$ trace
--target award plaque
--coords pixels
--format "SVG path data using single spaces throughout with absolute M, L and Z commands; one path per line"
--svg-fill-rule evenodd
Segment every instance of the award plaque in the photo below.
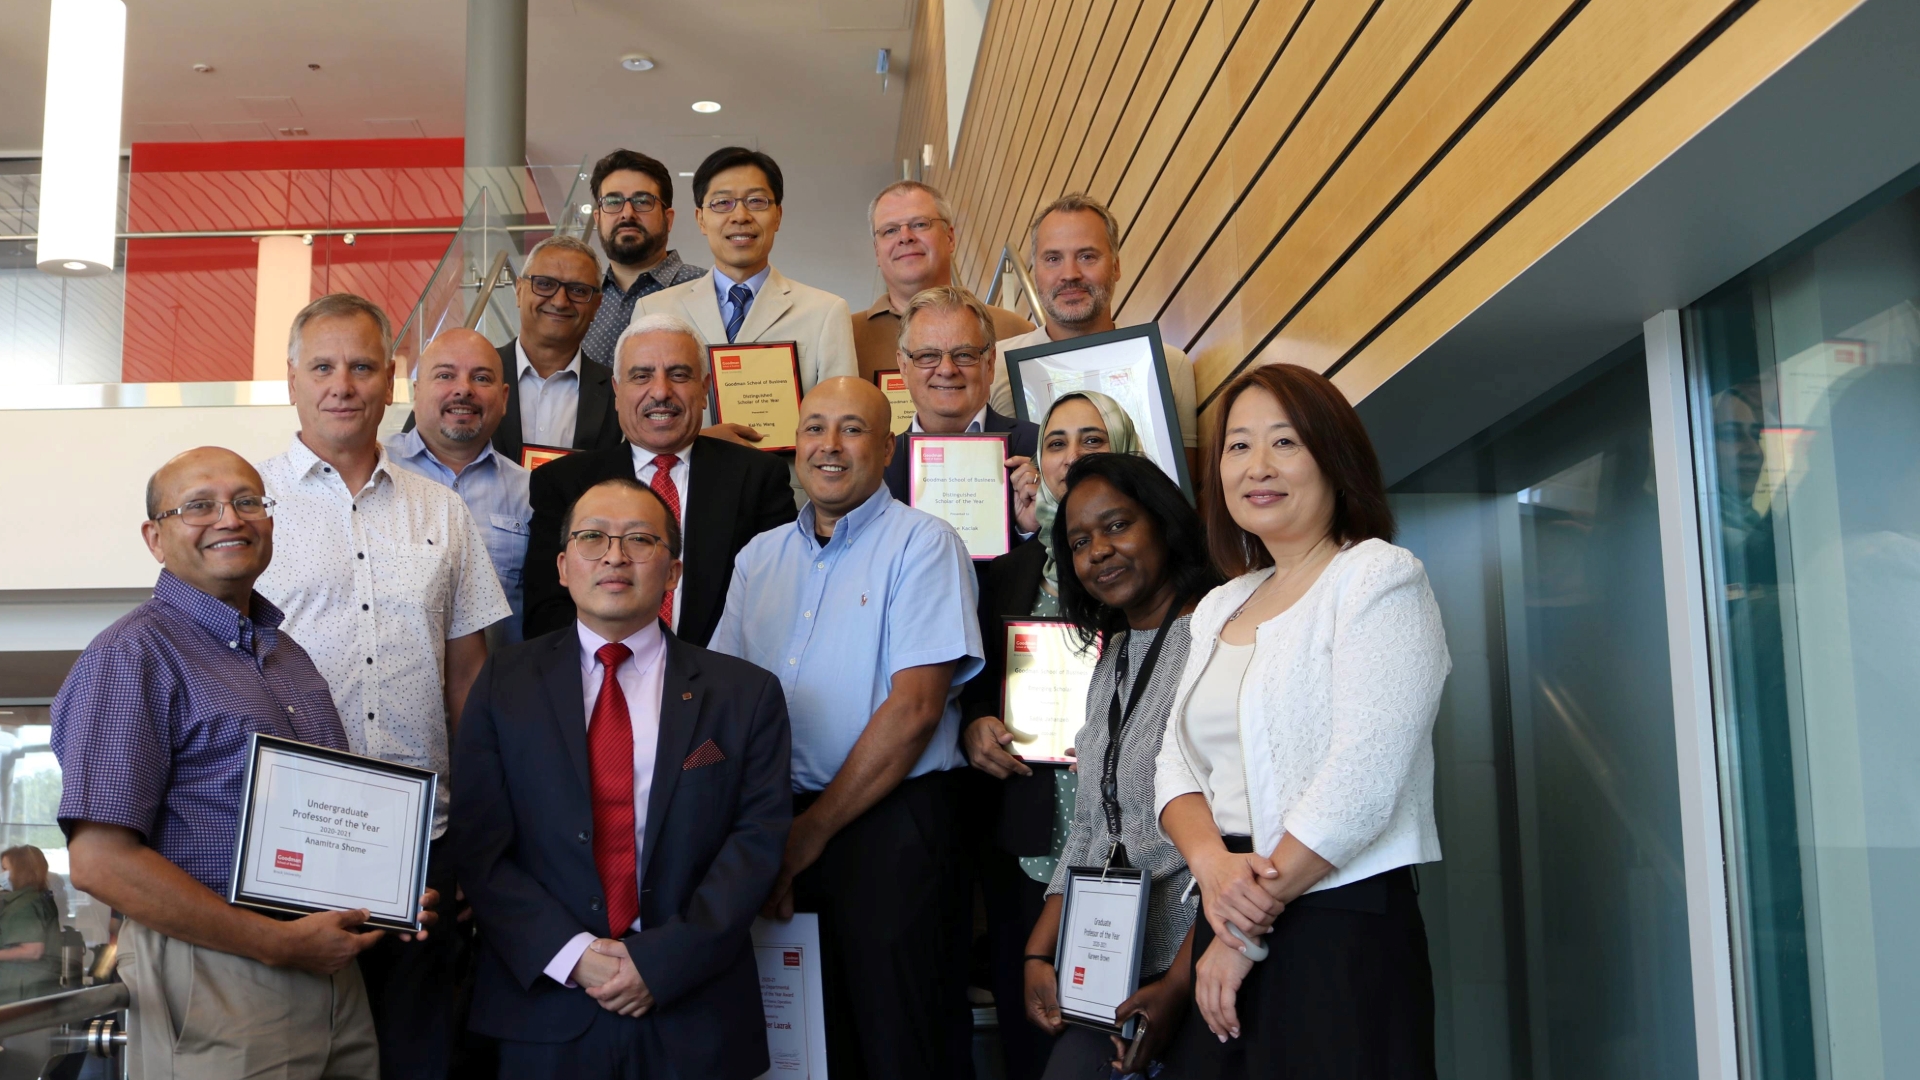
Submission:
M 530 470 L 574 453 L 573 449 L 533 444 L 523 444 L 521 465 Z
M 1053 401 L 1079 390 L 1097 391 L 1115 399 L 1131 417 L 1145 454 L 1153 460 L 1192 498 L 1192 491 L 1164 348 L 1156 324 L 1150 323 L 1007 351 L 1005 361 L 1018 420 L 1040 423 Z
M 988 560 L 1009 551 L 1009 504 L 1005 434 L 973 434 L 953 435 L 909 434 L 903 438 L 908 459 L 909 505 L 944 519 L 959 533 L 973 560 Z
M 233 904 L 297 916 L 331 910 L 368 909 L 370 925 L 405 931 L 420 931 L 419 908 L 425 886 L 437 780 L 436 773 L 254 732 L 251 743 L 228 900 Z
M 1056 954 L 1057 993 L 1063 1020 L 1132 1039 L 1134 1017 L 1121 1024 L 1117 1009 L 1138 989 L 1148 906 L 1148 878 L 1138 869 L 1073 866 L 1068 868 Z
M 1074 626 L 1065 620 L 1046 619 L 1006 620 L 1006 650 L 1005 679 L 1001 719 L 1014 738 L 1011 750 L 1021 759 L 1038 762 L 1071 763 L 1074 737 L 1085 720 L 1088 689 L 1100 653 L 1095 645 L 1083 645 Z
M 758 450 L 794 450 L 796 442 L 802 393 L 797 344 L 791 341 L 730 344 L 709 346 L 709 370 L 711 374 L 711 406 L 716 423 L 732 423 L 754 428 L 762 437 Z
M 892 405 L 892 432 L 897 436 L 909 431 L 916 412 L 903 372 L 895 369 L 883 369 L 875 372 L 873 379 Z

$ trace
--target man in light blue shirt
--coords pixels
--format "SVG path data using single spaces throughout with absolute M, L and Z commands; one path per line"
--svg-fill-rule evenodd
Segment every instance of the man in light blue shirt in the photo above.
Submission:
M 522 575 L 530 524 L 529 470 L 494 450 L 491 441 L 505 414 L 507 394 L 500 353 L 485 337 L 471 330 L 453 329 L 438 335 L 418 359 L 413 387 L 414 413 L 419 422 L 414 429 L 388 436 L 384 441 L 393 464 L 453 489 L 461 496 L 480 532 L 513 614 L 489 631 L 500 636 L 494 645 L 520 641 L 523 609 Z
M 802 402 L 796 454 L 799 481 L 809 500 L 796 522 L 758 535 L 738 555 L 724 613 L 709 646 L 775 672 L 783 685 L 791 722 L 795 818 L 779 877 L 763 913 L 783 919 L 796 910 L 819 913 L 823 954 L 829 1067 L 835 1075 L 957 1078 L 968 1074 L 965 1055 L 953 1052 L 968 1023 L 964 998 L 966 905 L 953 776 L 967 762 L 958 745 L 958 691 L 983 666 L 974 571 L 960 537 L 944 521 L 895 501 L 882 480 L 893 447 L 889 403 L 874 384 L 841 376 L 817 384 Z

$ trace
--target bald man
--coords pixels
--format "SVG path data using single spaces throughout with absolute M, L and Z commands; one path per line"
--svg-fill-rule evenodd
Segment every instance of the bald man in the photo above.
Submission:
M 481 535 L 512 614 L 489 629 L 490 645 L 521 641 L 523 602 L 523 573 L 531 522 L 530 470 L 496 450 L 493 439 L 505 416 L 509 396 L 500 353 L 483 335 L 462 327 L 441 332 L 421 355 L 415 369 L 413 392 L 415 427 L 384 439 L 392 463 L 452 489 L 462 497 Z
M 778 878 L 763 913 L 781 919 L 798 910 L 820 915 L 830 1072 L 836 1077 L 961 1077 L 971 1071 L 950 1052 L 954 1032 L 964 1023 L 965 917 L 952 772 L 967 766 L 957 741 L 959 688 L 983 666 L 974 572 L 962 541 L 946 522 L 894 500 L 883 480 L 893 445 L 889 403 L 873 384 L 846 376 L 817 383 L 802 402 L 796 454 L 797 477 L 809 500 L 795 523 L 761 533 L 740 552 L 712 647 L 777 673 L 791 715 L 794 820 Z
M 76 663 L 52 705 L 52 745 L 64 776 L 58 820 L 68 839 L 72 885 L 127 916 L 119 938 L 120 972 L 131 992 L 130 1049 L 134 1076 L 372 1078 L 380 1074 L 374 1027 L 356 957 L 384 935 L 354 932 L 369 917 L 366 910 L 321 913 L 286 922 L 226 904 L 250 735 L 258 732 L 345 751 L 349 745 L 328 686 L 306 651 L 279 630 L 284 615 L 252 588 L 272 558 L 274 525 L 261 477 L 242 457 L 208 446 L 179 455 L 152 475 L 141 536 L 162 568 L 151 598 L 95 637 Z M 182 986 L 194 986 L 191 1010 Z

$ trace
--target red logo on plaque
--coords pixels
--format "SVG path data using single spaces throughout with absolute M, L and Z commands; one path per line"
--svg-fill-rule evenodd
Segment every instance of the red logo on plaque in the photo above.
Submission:
M 801 966 L 801 953 L 797 950 L 785 950 L 783 953 L 783 965 L 787 967 L 797 967 Z
M 1031 653 L 1032 649 L 1033 639 L 1032 635 L 1016 633 L 1014 637 L 1014 651 L 1017 653 Z
M 281 849 L 277 849 L 275 853 L 274 866 L 278 869 L 292 870 L 297 872 L 302 870 L 303 862 L 303 853 Z
M 944 447 L 936 446 L 921 446 L 921 459 L 924 464 L 944 464 Z
M 883 375 L 883 389 L 887 391 L 902 391 L 907 389 L 904 377 L 900 375 Z
M 722 356 L 720 360 L 722 370 L 727 371 L 740 371 L 742 362 L 740 356 L 735 356 Z
M 1085 985 L 1085 967 L 1075 966 L 1072 980 L 1072 984 L 1076 986 Z

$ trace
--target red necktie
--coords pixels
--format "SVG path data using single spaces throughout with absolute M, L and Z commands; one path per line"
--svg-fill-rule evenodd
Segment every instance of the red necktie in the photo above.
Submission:
M 671 468 L 679 462 L 678 456 L 661 454 L 652 459 L 655 470 L 650 482 L 650 487 L 664 502 L 678 524 L 681 518 L 681 510 L 679 494 L 671 476 Z M 673 615 L 674 590 L 668 588 L 663 594 L 658 616 L 671 628 L 674 624 Z
M 595 654 L 603 667 L 603 680 L 590 718 L 588 735 L 594 835 L 593 852 L 596 868 L 602 882 L 611 934 L 616 938 L 624 934 L 639 914 L 633 760 L 633 735 L 627 702 L 616 678 L 616 669 L 632 655 L 630 648 L 620 642 L 603 645 Z

